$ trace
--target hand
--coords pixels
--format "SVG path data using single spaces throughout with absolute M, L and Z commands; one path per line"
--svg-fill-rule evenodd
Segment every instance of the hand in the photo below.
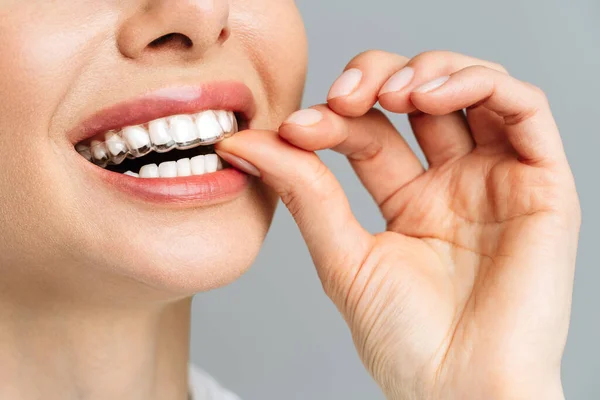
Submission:
M 277 132 L 244 131 L 217 146 L 221 154 L 246 171 L 260 171 L 261 179 L 276 190 L 297 221 L 327 293 L 346 319 L 363 362 L 389 399 L 563 399 L 560 365 L 567 335 L 580 216 L 580 208 L 573 180 L 549 106 L 541 90 L 511 77 L 497 64 L 447 52 L 428 52 L 409 60 L 397 55 L 374 51 L 361 54 L 346 67 L 347 72 L 333 87 L 327 104 L 293 114 Z M 381 210 L 388 230 L 372 236 L 356 221 L 338 181 L 313 152 L 330 148 L 345 155 Z M 408 114 L 413 131 L 429 163 L 427 171 L 384 115 L 371 107 L 377 102 L 388 111 Z

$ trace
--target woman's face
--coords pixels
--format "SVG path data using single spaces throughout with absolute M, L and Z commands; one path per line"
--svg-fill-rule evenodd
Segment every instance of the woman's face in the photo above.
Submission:
M 0 0 L 0 94 L 0 244 L 1 292 L 19 291 L 25 286 L 55 293 L 69 291 L 92 297 L 97 292 L 110 293 L 130 283 L 177 296 L 218 287 L 237 278 L 252 264 L 270 224 L 276 203 L 275 195 L 260 183 L 237 173 L 222 171 L 207 176 L 156 180 L 152 183 L 138 184 L 142 179 L 117 174 L 90 163 L 75 150 L 75 145 L 93 135 L 178 114 L 193 114 L 207 108 L 238 111 L 241 124 L 260 129 L 274 129 L 300 105 L 306 70 L 307 56 L 303 26 L 293 0 Z

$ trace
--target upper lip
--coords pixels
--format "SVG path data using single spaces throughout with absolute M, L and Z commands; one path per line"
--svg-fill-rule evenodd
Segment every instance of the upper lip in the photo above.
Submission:
M 247 121 L 252 119 L 256 110 L 255 100 L 249 88 L 242 83 L 229 81 L 227 82 L 218 82 L 196 86 L 173 86 L 162 88 L 135 98 L 119 103 L 97 112 L 84 120 L 68 134 L 71 142 L 75 144 L 101 133 L 130 126 L 143 124 L 153 120 L 179 114 L 192 114 L 207 110 L 218 110 L 233 111 Z

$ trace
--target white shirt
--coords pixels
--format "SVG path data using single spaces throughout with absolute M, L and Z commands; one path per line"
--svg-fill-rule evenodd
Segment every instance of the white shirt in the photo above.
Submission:
M 221 387 L 217 381 L 201 369 L 193 365 L 190 365 L 189 372 L 190 400 L 241 400 L 238 396 Z

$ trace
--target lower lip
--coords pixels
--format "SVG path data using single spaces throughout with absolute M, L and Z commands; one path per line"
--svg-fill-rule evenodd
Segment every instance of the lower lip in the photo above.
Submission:
M 247 174 L 233 168 L 228 168 L 212 173 L 197 176 L 170 178 L 137 178 L 103 169 L 91 163 L 77 155 L 109 185 L 128 195 L 143 201 L 157 204 L 183 206 L 184 207 L 210 205 L 232 200 L 238 197 L 249 187 L 251 179 Z

